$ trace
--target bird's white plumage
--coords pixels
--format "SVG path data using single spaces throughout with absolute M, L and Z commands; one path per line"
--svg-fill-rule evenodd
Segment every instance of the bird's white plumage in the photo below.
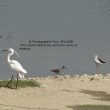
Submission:
M 96 64 L 102 64 L 105 63 L 102 59 L 99 60 L 99 58 L 98 55 L 94 55 L 94 59 Z M 100 60 L 102 60 L 102 62 Z M 103 63 L 102 63 L 103 62 Z
M 10 65 L 11 69 L 12 69 L 20 73 L 22 73 L 26 74 L 27 72 L 21 65 L 18 61 L 14 60 L 11 60 Z
M 97 56 L 99 55 L 94 55 L 94 59 L 96 66 L 96 73 L 100 73 L 98 71 L 98 66 L 104 63 L 106 63 L 106 62 L 102 60 L 102 59 Z
M 18 73 L 18 74 L 20 78 L 24 78 L 25 77 L 23 73 Z
M 98 55 L 95 55 L 94 57 L 95 63 L 99 64 L 103 64 L 98 60 Z
M 24 78 L 24 74 L 27 74 L 27 71 L 23 68 L 19 62 L 15 60 L 11 60 L 11 62 L 9 63 L 12 70 L 17 71 L 20 78 Z
M 14 60 L 11 60 L 10 57 L 15 53 L 18 55 L 16 56 L 20 56 L 18 54 L 14 49 L 10 48 L 6 51 L 9 51 L 10 53 L 8 55 L 7 60 L 12 70 L 16 71 L 20 78 L 24 78 L 24 75 L 28 73 L 27 72 L 18 61 Z
M 16 88 L 17 90 L 18 84 L 18 77 L 23 78 L 25 78 L 25 75 L 27 72 L 18 61 L 14 60 L 11 60 L 10 57 L 15 53 L 18 57 L 19 55 L 18 54 L 14 49 L 10 48 L 9 49 L 3 50 L 1 51 L 9 51 L 9 53 L 7 57 L 7 61 L 10 66 L 12 70 L 16 71 L 17 75 L 17 79 Z M 13 80 L 13 74 L 11 80 L 7 83 L 5 87 L 9 87 L 9 85 Z

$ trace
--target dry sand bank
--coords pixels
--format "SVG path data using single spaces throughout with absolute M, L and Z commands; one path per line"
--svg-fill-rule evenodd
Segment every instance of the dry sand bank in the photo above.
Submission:
M 17 90 L 5 88 L 0 88 L 0 110 L 105 110 L 110 110 L 110 76 L 109 74 L 104 76 L 102 75 L 93 75 L 89 76 L 85 74 L 86 75 L 78 76 L 78 75 L 70 77 L 70 76 L 62 76 L 58 78 L 49 77 L 45 78 L 33 78 L 33 80 L 35 80 L 40 83 L 41 83 L 41 87 L 39 88 L 28 88 L 30 87 L 24 88 L 18 88 Z M 93 107 L 95 108 L 97 109 L 93 109 Z

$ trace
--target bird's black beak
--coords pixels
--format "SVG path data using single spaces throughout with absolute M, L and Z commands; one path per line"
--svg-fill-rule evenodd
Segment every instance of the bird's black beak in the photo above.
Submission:
M 9 51 L 5 49 L 0 52 L 2 52 Z

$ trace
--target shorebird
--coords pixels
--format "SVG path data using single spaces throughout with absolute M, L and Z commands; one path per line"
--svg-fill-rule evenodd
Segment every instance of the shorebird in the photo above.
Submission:
M 63 70 L 67 68 L 64 66 L 60 67 L 62 68 L 57 68 L 52 70 L 50 70 L 58 75 L 60 75 L 60 72 L 61 74 Z
M 98 55 L 94 55 L 94 59 L 96 66 L 96 73 L 98 73 L 98 65 L 100 65 L 106 63 L 103 59 L 99 58 Z
M 16 88 L 17 90 L 18 82 L 18 75 L 20 78 L 24 78 L 24 75 L 28 73 L 27 72 L 18 61 L 14 60 L 11 60 L 10 57 L 15 53 L 18 57 L 19 55 L 18 54 L 14 49 L 10 48 L 9 49 L 3 50 L 1 51 L 9 51 L 9 53 L 7 57 L 8 64 L 10 65 L 11 69 L 17 72 L 17 79 Z M 8 87 L 10 83 L 11 83 L 13 79 L 13 74 L 11 80 L 7 83 L 6 87 Z

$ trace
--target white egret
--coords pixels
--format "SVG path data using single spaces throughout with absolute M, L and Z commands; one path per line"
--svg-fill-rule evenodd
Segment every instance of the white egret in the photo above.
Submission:
M 60 75 L 61 72 L 65 69 L 67 68 L 64 66 L 60 67 L 62 68 L 57 68 L 52 70 L 50 70 L 58 75 Z
M 98 64 L 99 65 L 106 63 L 106 62 L 102 60 L 102 59 L 97 56 L 99 55 L 94 55 L 94 59 L 96 66 L 96 74 L 98 71 L 97 72 L 98 68 Z
M 11 69 L 17 72 L 17 79 L 16 88 L 17 90 L 18 82 L 18 75 L 20 78 L 24 78 L 24 75 L 28 73 L 27 72 L 18 61 L 15 60 L 11 60 L 10 57 L 15 53 L 18 57 L 19 55 L 18 54 L 14 49 L 10 48 L 2 51 L 9 51 L 10 52 L 7 57 L 8 64 L 10 65 Z M 13 74 L 11 80 L 7 83 L 6 87 L 8 87 L 10 83 L 11 83 L 13 79 Z

